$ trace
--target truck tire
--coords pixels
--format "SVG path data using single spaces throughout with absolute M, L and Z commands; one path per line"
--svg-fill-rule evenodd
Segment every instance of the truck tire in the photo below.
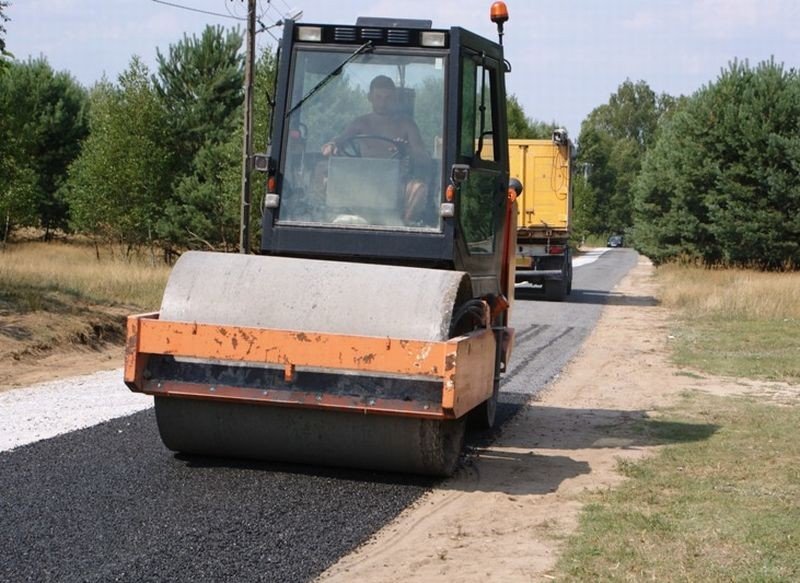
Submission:
M 572 291 L 573 273 L 572 265 L 570 256 L 569 261 L 567 268 L 567 276 L 566 295 L 570 295 Z
M 563 301 L 567 294 L 568 284 L 565 278 L 560 280 L 549 280 L 544 282 L 545 299 L 551 301 Z

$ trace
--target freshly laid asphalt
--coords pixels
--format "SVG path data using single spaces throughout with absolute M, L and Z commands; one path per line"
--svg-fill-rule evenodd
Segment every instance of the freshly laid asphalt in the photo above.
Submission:
M 178 457 L 164 448 L 158 435 L 153 410 L 148 410 L 0 453 L 0 581 L 67 581 L 308 581 L 363 542 L 436 483 L 433 479 L 325 468 Z M 521 293 L 514 305 L 512 317 L 517 334 L 513 357 L 501 388 L 498 432 L 522 405 L 551 381 L 578 349 L 595 324 L 605 303 L 615 301 L 614 285 L 637 263 L 636 252 L 617 248 L 576 269 L 572 295 L 562 303 L 539 301 L 534 294 Z M 472 435 L 471 444 L 491 440 L 493 434 Z

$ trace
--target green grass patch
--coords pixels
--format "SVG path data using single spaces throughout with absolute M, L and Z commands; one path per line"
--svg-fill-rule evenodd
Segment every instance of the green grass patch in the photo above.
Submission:
M 699 320 L 679 320 L 673 330 L 673 359 L 676 364 L 703 370 L 713 374 L 794 382 L 800 381 L 800 321 L 791 319 L 773 320 L 723 320 L 714 318 Z
M 800 408 L 768 405 L 742 398 L 724 398 L 691 394 L 675 408 L 662 412 L 658 425 L 646 422 L 647 431 L 661 431 L 660 440 L 669 443 L 655 457 L 639 462 L 620 462 L 620 471 L 629 478 L 619 489 L 590 494 L 576 534 L 570 538 L 558 566 L 557 581 L 800 581 L 800 438 Z M 679 436 L 676 431 L 684 432 L 687 427 L 697 427 L 698 434 Z M 717 427 L 712 433 L 702 428 Z
M 592 248 L 601 247 L 605 247 L 607 243 L 608 236 L 589 234 L 584 237 L 579 242 L 582 247 Z

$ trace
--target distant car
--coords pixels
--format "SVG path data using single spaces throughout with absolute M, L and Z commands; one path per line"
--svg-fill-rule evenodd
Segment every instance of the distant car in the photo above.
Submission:
M 609 247 L 622 247 L 624 242 L 623 236 L 619 235 L 613 235 L 608 238 L 607 245 Z

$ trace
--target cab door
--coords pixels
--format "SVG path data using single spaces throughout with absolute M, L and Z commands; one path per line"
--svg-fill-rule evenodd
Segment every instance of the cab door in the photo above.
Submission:
M 501 294 L 501 280 L 503 244 L 505 240 L 505 214 L 509 178 L 504 76 L 506 67 L 499 45 L 461 29 L 454 29 L 453 53 L 456 58 L 457 91 L 450 92 L 456 114 L 449 127 L 457 128 L 453 135 L 455 147 L 451 149 L 452 164 L 469 167 L 467 177 L 459 183 L 456 210 L 456 266 L 471 273 L 474 295 Z

